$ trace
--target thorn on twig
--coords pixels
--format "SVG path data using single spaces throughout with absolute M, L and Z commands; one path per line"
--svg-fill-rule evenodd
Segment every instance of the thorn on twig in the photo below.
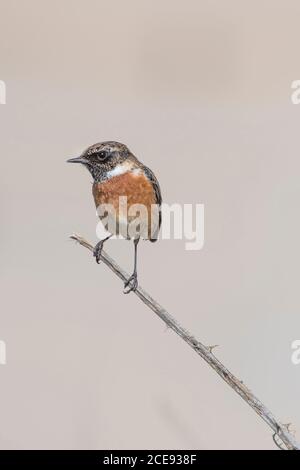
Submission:
M 292 429 L 293 423 L 289 422 L 290 423 L 282 424 L 283 428 L 284 426 L 288 432 L 294 435 L 295 435 L 295 431 L 296 430 Z
M 216 344 L 214 345 L 207 346 L 207 350 L 208 349 L 211 354 L 213 350 L 214 349 L 218 347 L 220 346 Z

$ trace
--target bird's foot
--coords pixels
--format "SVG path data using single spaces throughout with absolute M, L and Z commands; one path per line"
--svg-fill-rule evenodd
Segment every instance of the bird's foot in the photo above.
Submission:
M 103 247 L 104 241 L 102 240 L 103 241 L 99 241 L 95 246 L 93 251 L 93 255 L 96 259 L 97 264 L 99 264 L 101 256 L 101 254 Z
M 127 294 L 131 292 L 136 290 L 138 286 L 137 273 L 133 273 L 129 278 L 124 284 L 124 294 Z

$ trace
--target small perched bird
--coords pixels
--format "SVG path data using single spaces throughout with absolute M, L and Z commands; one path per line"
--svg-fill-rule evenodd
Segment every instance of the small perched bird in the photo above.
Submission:
M 93 178 L 93 195 L 96 207 L 101 221 L 106 220 L 105 227 L 111 234 L 96 244 L 94 251 L 94 256 L 99 264 L 103 243 L 113 235 L 121 235 L 125 238 L 134 240 L 134 272 L 125 283 L 124 293 L 128 293 L 136 289 L 138 285 L 137 274 L 137 248 L 140 238 L 147 239 L 153 242 L 157 240 L 161 222 L 161 208 L 162 198 L 159 184 L 153 172 L 139 161 L 124 144 L 113 141 L 107 141 L 89 146 L 79 157 L 69 159 L 68 162 L 83 164 L 89 171 Z M 126 199 L 126 214 L 120 204 L 120 200 Z M 137 217 L 135 209 L 136 207 L 140 209 Z M 105 206 L 104 215 L 100 209 Z

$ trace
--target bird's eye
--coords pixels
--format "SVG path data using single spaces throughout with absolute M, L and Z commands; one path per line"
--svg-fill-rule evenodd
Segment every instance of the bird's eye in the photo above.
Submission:
M 98 153 L 98 155 L 101 160 L 105 159 L 107 155 L 106 151 L 102 151 Z

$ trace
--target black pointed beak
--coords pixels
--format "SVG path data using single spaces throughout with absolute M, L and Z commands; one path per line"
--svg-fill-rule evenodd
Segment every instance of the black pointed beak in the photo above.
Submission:
M 69 159 L 68 158 L 67 162 L 72 163 L 79 163 L 84 164 L 88 162 L 88 160 L 81 156 L 78 157 Z

